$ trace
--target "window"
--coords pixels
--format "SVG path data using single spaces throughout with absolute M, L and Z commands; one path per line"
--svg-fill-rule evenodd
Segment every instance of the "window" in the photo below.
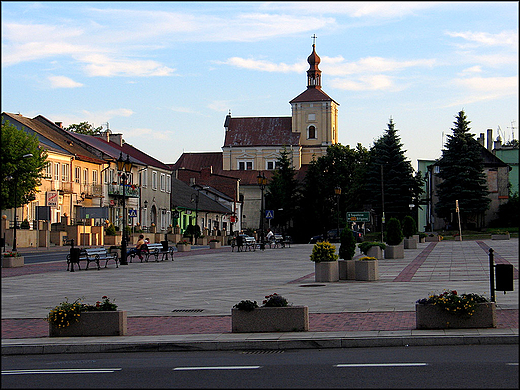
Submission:
M 75 167 L 75 181 L 76 183 L 80 183 L 81 175 L 81 168 L 79 167 Z
M 97 185 L 98 181 L 98 172 L 97 170 L 93 170 L 92 173 L 92 183 L 93 185 Z
M 69 175 L 70 164 L 62 164 L 62 181 L 67 182 L 71 181 L 70 180 L 70 173 Z
M 109 172 L 109 184 L 111 184 L 115 182 L 115 173 L 114 169 L 110 169 Z
M 104 170 L 102 171 L 103 175 L 103 181 L 106 185 L 107 184 L 109 183 L 108 179 L 109 175 L 108 173 L 108 169 Z
M 141 185 L 144 189 L 145 188 L 147 187 L 148 177 L 148 171 L 149 170 L 145 169 L 141 172 Z
M 308 127 L 308 139 L 316 139 L 316 127 L 313 125 L 312 125 Z
M 166 174 L 162 173 L 160 175 L 160 191 L 165 192 L 165 175 Z
M 88 169 L 84 169 L 83 172 L 83 184 L 86 185 L 88 184 L 88 178 L 89 174 Z
M 252 170 L 253 168 L 253 162 L 251 161 L 247 161 L 241 160 L 243 161 L 238 161 L 238 170 Z
M 166 191 L 167 193 L 171 193 L 171 175 L 166 175 Z
M 60 163 L 55 163 L 54 176 L 54 180 L 59 181 L 60 177 Z
M 267 170 L 271 170 L 278 169 L 279 167 L 279 162 L 274 160 L 271 160 L 266 162 L 266 168 Z
M 152 171 L 152 188 L 153 190 L 157 190 L 157 173 L 156 171 Z
M 47 162 L 45 166 L 45 175 L 47 179 L 52 179 L 52 164 L 51 162 Z

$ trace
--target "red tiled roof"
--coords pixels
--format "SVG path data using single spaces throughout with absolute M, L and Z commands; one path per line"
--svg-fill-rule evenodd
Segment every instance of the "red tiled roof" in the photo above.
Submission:
M 310 87 L 302 93 L 290 101 L 290 103 L 306 102 L 325 101 L 334 101 L 337 105 L 340 105 L 331 98 L 324 92 L 320 88 Z
M 292 117 L 246 117 L 238 118 L 228 117 L 226 120 L 227 129 L 224 143 L 224 147 L 235 146 L 270 146 L 299 145 L 300 133 L 292 132 Z
M 222 157 L 222 152 L 201 152 L 199 153 L 183 153 L 177 161 L 173 164 L 169 164 L 173 170 L 182 168 L 194 170 L 199 170 L 203 168 L 212 167 L 212 172 L 217 174 L 222 172 L 223 168 Z

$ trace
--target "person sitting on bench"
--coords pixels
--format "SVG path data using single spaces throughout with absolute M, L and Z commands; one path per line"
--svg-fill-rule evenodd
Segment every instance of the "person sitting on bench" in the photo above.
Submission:
M 141 252 L 142 246 L 145 244 L 144 239 L 144 235 L 140 234 L 139 237 L 138 241 L 135 248 L 132 249 L 127 252 L 127 257 L 128 257 L 133 254 L 138 256 L 141 261 L 143 260 L 143 258 Z

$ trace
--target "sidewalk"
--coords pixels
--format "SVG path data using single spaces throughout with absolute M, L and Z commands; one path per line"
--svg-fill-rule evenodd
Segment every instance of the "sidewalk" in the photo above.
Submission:
M 507 241 L 447 241 L 418 244 L 417 250 L 406 250 L 404 259 L 380 260 L 379 265 L 380 280 L 373 282 L 345 280 L 335 283 L 314 283 L 314 265 L 309 258 L 313 245 L 293 245 L 289 248 L 250 252 L 232 252 L 229 246 L 214 251 L 201 246 L 189 252 L 175 253 L 175 262 L 132 263 L 117 269 L 112 265 L 105 269 L 67 273 L 65 259 L 68 248 L 57 254 L 63 261 L 25 266 L 20 268 L 2 269 L 2 354 L 110 351 L 271 349 L 414 345 L 518 343 L 518 238 Z M 446 289 L 490 295 L 488 251 L 490 247 L 495 251 L 495 263 L 508 262 L 515 266 L 514 292 L 497 292 L 497 329 L 415 330 L 415 300 Z M 47 324 L 43 319 L 51 308 L 68 298 L 72 301 L 82 296 L 87 303 L 98 300 L 106 294 L 128 313 L 128 335 L 116 337 L 49 338 Z M 294 305 L 308 305 L 310 314 L 310 332 L 245 334 L 231 333 L 231 307 L 242 299 L 262 301 L 263 297 L 274 292 L 283 295 Z

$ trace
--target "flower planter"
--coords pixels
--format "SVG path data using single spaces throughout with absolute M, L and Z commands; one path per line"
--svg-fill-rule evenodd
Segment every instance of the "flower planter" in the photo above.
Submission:
M 416 304 L 416 329 L 436 329 L 459 328 L 492 328 L 496 327 L 496 312 L 495 303 L 490 302 L 488 303 L 479 303 L 476 308 L 475 313 L 471 316 L 463 316 L 459 314 L 451 313 L 436 305 L 428 304 Z
M 209 243 L 210 249 L 217 249 L 221 247 L 221 243 L 219 242 L 214 242 L 210 241 Z
M 367 251 L 367 252 L 366 256 L 370 257 L 374 257 L 377 259 L 382 259 L 383 257 L 383 252 L 380 246 L 371 246 Z
M 20 267 L 24 266 L 24 258 L 23 256 L 20 256 L 16 257 L 2 257 L 2 268 L 11 268 Z
M 426 236 L 425 238 L 425 242 L 437 242 L 441 241 L 441 236 L 437 235 L 433 235 L 435 236 Z
M 509 240 L 510 238 L 510 234 L 508 233 L 506 234 L 492 234 L 491 237 L 492 240 Z
M 339 281 L 339 265 L 337 260 L 333 261 L 317 262 L 315 264 L 315 282 L 335 282 Z
M 386 247 L 384 251 L 384 258 L 387 259 L 399 259 L 404 258 L 404 247 L 403 243 L 398 245 L 386 245 Z
M 235 308 L 232 309 L 232 332 L 250 333 L 257 332 L 284 332 L 305 331 L 309 331 L 309 315 L 307 306 L 288 306 L 286 307 L 264 307 L 256 308 L 251 311 L 240 310 Z
M 67 337 L 100 336 L 122 336 L 127 334 L 127 311 L 87 311 L 85 312 L 81 312 L 78 322 L 71 323 L 68 327 L 62 328 L 57 328 L 53 323 L 49 323 L 49 337 Z
M 379 279 L 378 264 L 378 260 L 355 260 L 355 279 L 365 281 L 374 281 Z
M 417 249 L 417 240 L 413 238 L 405 238 L 404 241 L 404 249 Z
M 189 244 L 177 244 L 177 248 L 178 252 L 187 252 L 191 251 L 191 245 Z

